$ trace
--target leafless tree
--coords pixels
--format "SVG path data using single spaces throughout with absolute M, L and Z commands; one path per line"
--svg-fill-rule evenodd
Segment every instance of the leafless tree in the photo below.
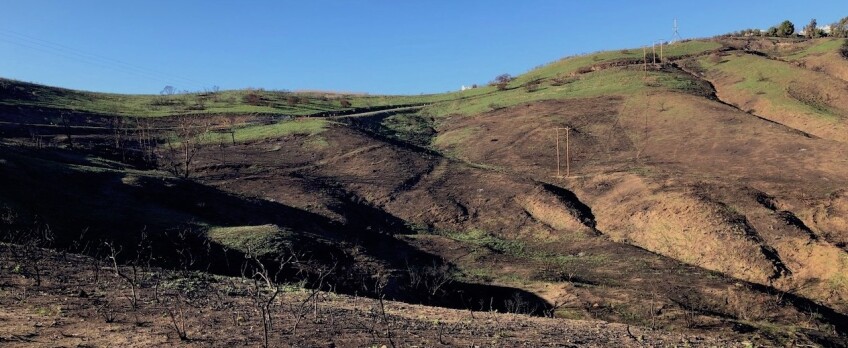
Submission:
M 177 91 L 178 90 L 174 87 L 169 85 L 167 85 L 160 91 L 160 95 L 168 95 L 166 96 L 174 95 Z
M 435 297 L 442 291 L 444 287 L 452 282 L 456 276 L 456 270 L 445 260 L 434 260 L 430 265 L 420 266 L 407 264 L 407 272 L 409 281 L 412 288 L 423 288 L 427 291 L 428 295 Z
M 67 143 L 69 148 L 73 147 L 72 133 L 71 122 L 71 113 L 68 111 L 61 111 L 59 114 L 59 119 L 65 133 Z
M 312 286 L 308 296 L 300 302 L 293 305 L 291 311 L 291 312 L 295 319 L 292 331 L 292 334 L 295 335 L 300 323 L 307 315 L 312 310 L 315 316 L 315 322 L 318 318 L 318 309 L 321 291 L 324 286 L 326 279 L 335 269 L 337 265 L 335 264 L 330 267 L 323 267 L 315 271 L 317 278 L 316 282 Z M 310 308 L 310 301 L 312 304 L 312 308 Z
M 230 114 L 226 116 L 226 120 L 229 131 L 229 132 L 231 136 L 232 145 L 235 145 L 235 132 L 236 126 L 238 123 L 238 118 L 235 114 Z
M 30 227 L 12 231 L 9 234 L 5 239 L 11 243 L 19 245 L 19 248 L 10 248 L 13 257 L 18 265 L 22 268 L 22 272 L 30 272 L 35 280 L 37 288 L 41 286 L 43 270 L 43 262 L 49 252 L 45 249 L 52 246 L 55 240 L 55 237 L 49 225 L 37 221 Z
M 192 175 L 193 169 L 194 159 L 202 149 L 208 135 L 209 124 L 198 117 L 194 116 L 182 116 L 177 118 L 175 127 L 172 130 L 166 140 L 167 148 L 166 156 L 170 163 L 171 170 L 173 174 L 184 178 L 188 178 Z
M 135 118 L 135 135 L 139 150 L 141 153 L 141 158 L 143 162 L 149 165 L 154 164 L 155 160 L 155 147 L 156 143 L 153 132 L 153 122 L 148 118 Z
M 119 267 L 117 259 L 122 250 L 121 246 L 116 247 L 113 242 L 106 242 L 105 245 L 109 253 L 108 258 L 111 262 L 115 275 L 125 281 L 130 287 L 130 295 L 127 297 L 133 310 L 138 309 L 138 289 L 140 284 L 139 277 L 139 271 L 138 267 L 134 262 L 130 262 L 128 266 L 130 270 L 129 274 L 126 273 Z
M 261 316 L 263 331 L 263 345 L 265 348 L 269 347 L 269 332 L 272 332 L 274 318 L 273 313 L 273 309 L 276 304 L 276 300 L 282 290 L 282 286 L 278 281 L 279 276 L 286 266 L 297 262 L 297 254 L 291 253 L 286 257 L 281 256 L 278 262 L 276 271 L 271 272 L 265 264 L 249 249 L 245 256 L 246 261 L 242 268 L 243 275 L 247 275 L 249 269 L 251 270 L 249 278 L 253 280 L 252 295 L 253 303 L 259 310 Z
M 189 339 L 187 329 L 188 329 L 182 296 L 179 292 L 174 300 L 171 301 L 171 305 L 167 307 L 167 313 L 171 321 L 172 327 L 182 341 L 188 341 Z

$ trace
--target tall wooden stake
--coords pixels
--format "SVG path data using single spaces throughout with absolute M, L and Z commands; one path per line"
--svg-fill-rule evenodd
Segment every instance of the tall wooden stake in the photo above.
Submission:
M 562 129 L 566 129 L 566 155 L 565 153 L 566 161 L 566 177 L 570 177 L 570 127 L 555 127 L 556 135 L 556 145 L 557 171 L 557 177 L 562 179 L 561 170 L 561 157 L 560 153 L 559 130 Z
M 561 177 L 560 166 L 560 159 L 559 140 L 559 129 L 561 128 L 556 128 L 556 141 L 557 161 L 557 177 Z
M 653 43 L 652 46 L 652 54 L 653 64 L 656 64 L 656 43 Z
M 570 128 L 566 128 L 566 156 L 567 172 L 566 177 L 570 177 L 570 159 L 569 142 L 569 138 Z

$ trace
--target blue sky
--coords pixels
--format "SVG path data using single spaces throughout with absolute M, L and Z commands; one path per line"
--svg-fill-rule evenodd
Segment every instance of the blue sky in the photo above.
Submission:
M 822 25 L 848 15 L 848 3 L 844 0 L 819 0 L 812 7 L 807 1 L 663 1 L 641 2 L 622 0 L 594 1 L 501 1 L 497 0 L 365 1 L 142 1 L 84 0 L 72 1 L 4 1 L 0 15 L 0 77 L 78 89 L 124 93 L 156 93 L 168 84 L 183 90 L 199 90 L 216 85 L 223 89 L 254 88 L 301 90 L 327 90 L 381 94 L 410 94 L 444 92 L 475 83 L 484 83 L 501 73 L 519 74 L 534 67 L 569 55 L 649 45 L 656 40 L 672 38 L 672 20 L 677 17 L 683 38 L 706 37 L 746 28 L 766 28 L 788 18 L 800 29 L 813 17 Z

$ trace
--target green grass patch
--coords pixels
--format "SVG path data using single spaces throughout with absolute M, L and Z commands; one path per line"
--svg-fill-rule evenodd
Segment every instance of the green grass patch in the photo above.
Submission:
M 133 117 L 160 117 L 174 115 L 209 114 L 242 114 L 257 113 L 299 116 L 334 111 L 383 106 L 431 103 L 460 98 L 479 93 L 485 93 L 485 88 L 453 93 L 417 95 L 390 95 L 344 94 L 309 92 L 268 91 L 260 89 L 230 90 L 212 93 L 208 92 L 184 93 L 169 95 L 141 94 L 117 94 L 82 91 L 40 85 L 5 79 L 0 79 L 0 105 L 28 106 L 50 108 L 70 109 L 82 112 Z M 350 105 L 342 105 L 344 100 Z
M 421 146 L 428 146 L 433 140 L 435 133 L 433 119 L 425 115 L 417 114 L 400 114 L 387 117 L 380 123 L 388 131 L 390 136 Z
M 225 246 L 239 251 L 245 253 L 251 253 L 257 256 L 273 255 L 278 253 L 285 248 L 285 241 L 289 233 L 275 225 L 260 225 L 258 226 L 218 227 L 213 227 L 208 230 L 207 234 L 209 238 Z
M 845 39 L 833 38 L 827 38 L 823 39 L 817 39 L 816 43 L 802 50 L 783 57 L 784 59 L 791 60 L 796 60 L 804 58 L 811 55 L 817 55 L 834 52 L 838 52 L 846 41 Z
M 635 48 L 615 51 L 608 51 L 585 55 L 566 58 L 550 64 L 540 67 L 520 76 L 509 85 L 513 87 L 520 86 L 529 81 L 536 78 L 551 78 L 551 77 L 567 75 L 575 72 L 582 68 L 590 67 L 597 64 L 628 59 L 640 59 L 644 57 L 643 48 Z M 689 41 L 663 46 L 663 56 L 667 58 L 672 58 L 701 53 L 722 47 L 720 43 L 711 41 Z M 651 52 L 651 47 L 647 47 L 647 52 L 649 56 Z M 655 52 L 659 55 L 659 47 L 657 47 Z
M 160 117 L 173 115 L 206 114 L 240 114 L 257 113 L 299 116 L 324 112 L 393 105 L 426 104 L 438 104 L 443 105 L 434 109 L 438 115 L 450 114 L 454 105 L 475 105 L 470 109 L 481 110 L 491 104 L 510 105 L 525 97 L 514 96 L 509 97 L 490 86 L 448 93 L 413 95 L 393 95 L 341 94 L 314 92 L 269 91 L 258 89 L 232 90 L 228 91 L 184 93 L 170 95 L 140 94 L 113 94 L 73 90 L 46 86 L 4 79 L 0 79 L 0 105 L 6 105 L 69 109 L 83 112 L 134 117 Z M 569 58 L 535 69 L 519 77 L 511 83 L 509 87 L 518 87 L 533 79 L 545 79 L 564 74 L 569 74 L 581 68 L 600 63 L 624 59 L 642 58 L 642 49 L 605 52 Z M 664 53 L 668 58 L 697 53 L 720 47 L 718 43 L 707 41 L 692 41 L 665 46 Z M 534 96 L 539 92 L 533 92 L 532 100 L 544 99 L 551 96 Z M 468 112 L 469 107 L 460 107 L 459 114 Z M 506 96 L 506 100 L 502 104 L 496 100 Z M 483 102 L 465 103 L 480 98 Z
M 520 255 L 524 253 L 525 249 L 525 245 L 523 242 L 514 240 L 508 240 L 501 238 L 482 230 L 476 229 L 475 229 L 464 232 L 444 232 L 442 234 L 451 239 L 473 245 L 486 248 L 496 253 L 515 255 Z
M 325 131 L 330 123 L 328 120 L 317 118 L 303 118 L 284 121 L 268 125 L 249 126 L 235 129 L 235 142 L 242 143 L 296 135 L 315 136 Z M 210 143 L 219 143 L 232 141 L 230 133 L 213 133 L 205 137 L 204 141 Z M 323 143 L 318 139 L 312 139 L 317 143 L 314 145 L 328 145 L 324 138 Z
M 437 147 L 443 148 L 458 145 L 471 138 L 474 133 L 478 130 L 477 127 L 467 127 L 454 130 L 439 134 L 436 138 L 433 139 L 433 145 Z
M 325 137 L 318 135 L 312 136 L 303 143 L 303 147 L 308 150 L 320 150 L 328 148 L 330 145 L 328 141 Z
M 498 109 L 535 101 L 560 99 L 587 98 L 601 96 L 628 96 L 643 92 L 648 88 L 662 89 L 700 95 L 710 92 L 708 86 L 685 74 L 670 73 L 653 71 L 648 73 L 646 79 L 643 72 L 632 69 L 622 68 L 611 68 L 581 75 L 576 81 L 560 86 L 545 84 L 537 91 L 529 93 L 522 88 L 515 88 L 460 100 L 456 100 L 435 104 L 424 109 L 424 112 L 435 117 L 443 117 L 449 115 L 474 115 Z M 451 142 L 452 136 L 443 141 Z
M 473 229 L 464 232 L 450 231 L 436 231 L 435 233 L 457 241 L 476 246 L 485 248 L 493 252 L 512 256 L 540 261 L 561 266 L 565 266 L 577 264 L 590 265 L 597 266 L 602 265 L 608 261 L 607 257 L 603 255 L 568 255 L 541 251 L 526 242 L 519 240 L 506 239 L 480 229 Z
M 759 57 L 752 55 L 726 55 L 720 63 L 705 57 L 698 62 L 709 71 L 732 76 L 740 80 L 731 87 L 740 91 L 744 91 L 768 100 L 775 108 L 818 116 L 833 121 L 838 120 L 838 116 L 829 111 L 825 105 L 814 105 L 808 101 L 793 97 L 789 94 L 811 95 L 817 93 L 815 84 L 807 84 L 802 82 L 813 81 L 812 73 L 783 62 Z M 792 88 L 795 88 L 803 92 L 790 93 Z

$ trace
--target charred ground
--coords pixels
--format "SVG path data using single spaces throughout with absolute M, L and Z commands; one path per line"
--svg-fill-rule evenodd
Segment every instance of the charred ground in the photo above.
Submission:
M 144 253 L 145 270 L 161 267 L 184 272 L 204 271 L 220 275 L 255 277 L 260 263 L 280 276 L 273 282 L 294 282 L 308 288 L 461 309 L 473 313 L 497 311 L 561 318 L 550 325 L 577 325 L 572 320 L 602 320 L 652 330 L 759 343 L 845 345 L 848 307 L 848 224 L 848 148 L 844 138 L 847 61 L 838 54 L 841 40 L 730 39 L 676 43 L 657 64 L 643 64 L 641 54 L 625 50 L 565 59 L 520 76 L 502 90 L 491 86 L 452 94 L 417 97 L 305 96 L 296 113 L 284 101 L 296 96 L 253 90 L 267 103 L 245 112 L 226 102 L 229 94 L 203 98 L 225 100 L 206 110 L 180 109 L 180 102 L 151 98 L 160 107 L 146 115 L 134 108 L 146 101 L 138 96 L 126 111 L 111 115 L 95 93 L 66 108 L 56 104 L 62 91 L 4 81 L 0 175 L 4 238 L 11 243 L 84 253 L 101 260 L 120 246 L 119 260 L 136 266 Z M 554 127 L 568 127 L 572 177 L 557 178 Z M 9 257 L 8 268 L 23 267 L 3 281 L 10 290 L 34 287 L 32 259 Z M 372 334 L 369 343 L 388 343 L 386 328 L 361 331 Z M 324 340 L 278 330 L 274 340 Z M 407 306 L 432 320 L 450 312 Z M 549 344 L 545 338 L 518 335 L 516 340 Z M 349 100 L 348 108 L 330 108 L 340 97 Z M 53 97 L 49 100 L 26 94 L 28 88 Z M 24 309 L 27 301 L 3 300 Z M 638 344 L 639 334 L 624 338 Z

